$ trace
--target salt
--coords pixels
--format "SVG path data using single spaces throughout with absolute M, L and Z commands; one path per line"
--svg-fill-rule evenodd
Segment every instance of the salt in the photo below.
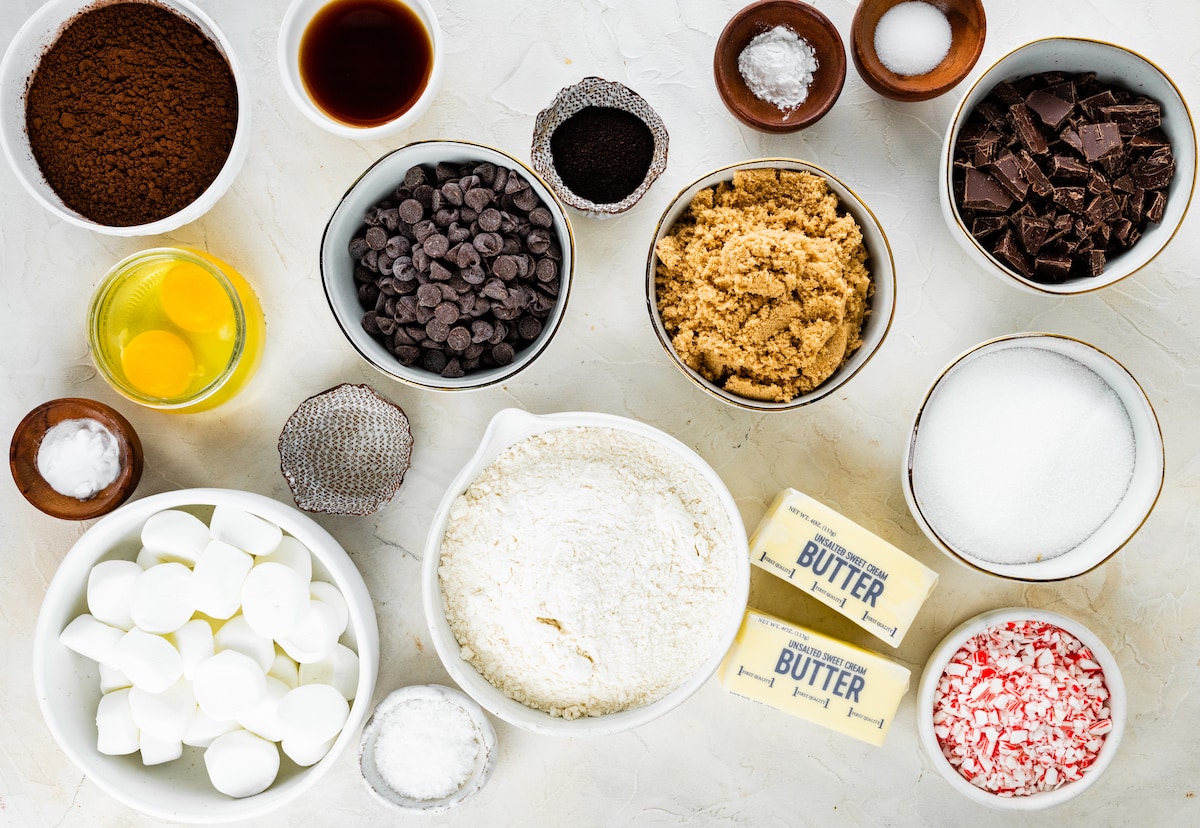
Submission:
M 783 110 L 793 109 L 804 103 L 807 98 L 818 64 L 813 47 L 807 41 L 785 26 L 779 25 L 754 37 L 738 56 L 739 71 L 751 92 L 758 98 Z
M 387 784 L 400 795 L 415 800 L 432 800 L 447 797 L 460 790 L 474 771 L 481 747 L 480 734 L 469 713 L 451 700 L 439 698 L 412 698 L 387 710 L 381 721 L 374 748 L 374 760 L 376 768 Z
M 986 352 L 959 364 L 937 384 L 921 415 L 912 456 L 913 491 L 920 511 L 935 532 L 952 548 L 976 559 L 1001 564 L 1020 564 L 1056 557 L 1080 545 L 1096 531 L 1119 505 L 1130 483 L 1134 467 L 1134 438 L 1129 414 L 1113 389 L 1091 369 L 1064 355 L 1041 348 L 1019 347 Z
M 101 423 L 92 419 L 85 418 L 61 421 L 46 431 L 39 446 L 36 461 L 39 474 L 57 493 L 80 500 L 90 499 L 114 482 L 121 472 L 120 449 L 115 436 Z
M 913 76 L 925 74 L 936 68 L 947 57 L 952 41 L 952 31 L 949 21 L 939 8 L 920 0 L 909 0 L 893 7 L 883 14 L 876 27 L 874 35 L 874 48 L 879 59 L 889 71 L 902 76 Z

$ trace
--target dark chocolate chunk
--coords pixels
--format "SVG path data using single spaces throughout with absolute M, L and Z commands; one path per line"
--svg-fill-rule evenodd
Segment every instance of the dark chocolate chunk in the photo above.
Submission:
M 1055 155 L 1050 159 L 1049 170 L 1049 177 L 1053 180 L 1075 182 L 1086 181 L 1090 174 L 1091 168 L 1073 157 L 1064 155 Z
M 1034 275 L 1043 281 L 1054 283 L 1064 282 L 1070 275 L 1072 264 L 1071 259 L 1065 256 L 1046 256 L 1036 258 L 1034 264 Z
M 1014 223 L 1017 236 L 1025 252 L 1031 256 L 1036 256 L 1046 241 L 1050 231 L 1050 222 L 1044 218 L 1032 217 L 1023 214 Z
M 1019 247 L 1013 232 L 1010 228 L 1002 234 L 993 251 L 1002 260 L 1019 273 L 1025 276 L 1030 276 L 1034 270 L 1032 262 Z
M 1034 121 L 1029 109 L 1023 102 L 1010 107 L 1009 116 L 1016 136 L 1028 151 L 1036 155 L 1042 155 L 1049 151 L 1047 141 Z
M 1054 192 L 1052 198 L 1055 203 L 1072 213 L 1081 214 L 1085 208 L 1085 190 L 1081 187 L 1057 187 Z
M 1081 124 L 1078 129 L 1079 136 L 1081 143 L 1080 151 L 1088 162 L 1095 162 L 1117 150 L 1123 145 L 1118 124 L 1108 122 Z
M 1058 130 L 1075 108 L 1073 102 L 1061 98 L 1042 90 L 1035 90 L 1026 97 L 1025 103 L 1041 120 L 1045 125 L 1054 130 Z
M 1148 201 L 1145 206 L 1144 215 L 1147 220 L 1156 224 L 1161 222 L 1165 213 L 1166 199 L 1165 191 L 1157 190 L 1147 194 Z
M 1107 120 L 1118 124 L 1122 135 L 1127 137 L 1143 133 L 1160 126 L 1162 121 L 1159 104 L 1146 100 L 1137 103 L 1123 104 L 1118 104 L 1101 108 L 1102 116 Z
M 1011 207 L 1013 200 L 990 176 L 976 169 L 972 168 L 966 171 L 963 205 L 966 209 L 982 212 L 997 213 L 1005 212 Z
M 1008 219 L 1003 216 L 982 216 L 974 219 L 971 225 L 971 232 L 974 237 L 978 239 L 983 239 L 1003 229 L 1008 223 Z
M 1148 157 L 1131 165 L 1129 173 L 1134 184 L 1147 190 L 1152 190 L 1166 187 L 1170 182 L 1175 170 L 1174 156 L 1169 148 L 1161 148 L 1156 150 Z
M 988 167 L 988 171 L 999 185 L 1013 198 L 1017 200 L 1024 200 L 1028 191 L 1029 185 L 1022 175 L 1015 155 L 1011 152 L 1007 152 Z

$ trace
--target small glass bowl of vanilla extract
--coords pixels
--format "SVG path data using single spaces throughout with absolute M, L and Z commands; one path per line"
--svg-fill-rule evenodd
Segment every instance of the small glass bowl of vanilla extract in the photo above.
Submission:
M 426 112 L 433 101 L 443 73 L 442 35 L 433 9 L 426 0 L 293 0 L 283 19 L 278 44 L 278 66 L 286 90 L 300 111 L 316 124 L 339 136 L 362 140 L 387 136 L 408 128 Z
M 136 253 L 117 263 L 106 275 L 93 295 L 88 314 L 88 340 L 90 353 L 101 375 L 116 391 L 136 403 L 156 409 L 192 412 L 212 408 L 229 400 L 249 382 L 261 359 L 266 328 L 260 303 L 246 280 L 230 265 L 207 253 L 183 248 L 156 248 Z

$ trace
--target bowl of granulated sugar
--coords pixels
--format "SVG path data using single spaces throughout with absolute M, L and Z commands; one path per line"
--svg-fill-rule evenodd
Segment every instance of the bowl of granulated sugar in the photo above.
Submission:
M 421 584 L 425 614 L 437 652 L 453 680 L 483 708 L 512 725 L 538 733 L 574 737 L 605 735 L 641 726 L 682 704 L 715 672 L 739 629 L 749 590 L 749 551 L 738 508 L 720 478 L 693 450 L 658 429 L 628 418 L 585 412 L 537 415 L 509 408 L 494 416 L 475 455 L 450 485 L 434 517 L 425 550 Z
M 904 493 L 915 520 L 932 542 L 951 558 L 973 569 L 1012 579 L 1031 582 L 1060 580 L 1085 573 L 1107 561 L 1134 536 L 1152 511 L 1164 482 L 1164 447 L 1158 420 L 1144 391 L 1127 369 L 1107 354 L 1079 340 L 1055 334 L 1019 333 L 985 342 L 957 357 L 936 379 L 917 412 L 903 464 Z

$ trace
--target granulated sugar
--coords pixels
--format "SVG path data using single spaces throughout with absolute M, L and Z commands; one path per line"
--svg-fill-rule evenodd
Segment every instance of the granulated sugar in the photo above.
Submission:
M 1112 388 L 1092 370 L 1069 357 L 1042 348 L 1022 347 L 998 350 L 968 359 L 948 373 L 937 385 L 921 416 L 912 460 L 914 493 L 923 516 L 948 545 L 979 560 L 1003 564 L 1026 563 L 1060 556 L 1089 538 L 1115 510 L 1128 488 L 1134 469 L 1134 438 L 1128 412 Z
M 648 704 L 675 690 L 711 656 L 730 617 L 730 598 L 739 559 L 731 522 L 712 486 L 690 464 L 649 439 L 616 428 L 574 427 L 534 435 L 504 450 L 453 504 L 442 544 L 439 572 L 447 619 L 461 647 L 461 655 L 496 687 L 518 702 L 563 718 L 600 715 Z

